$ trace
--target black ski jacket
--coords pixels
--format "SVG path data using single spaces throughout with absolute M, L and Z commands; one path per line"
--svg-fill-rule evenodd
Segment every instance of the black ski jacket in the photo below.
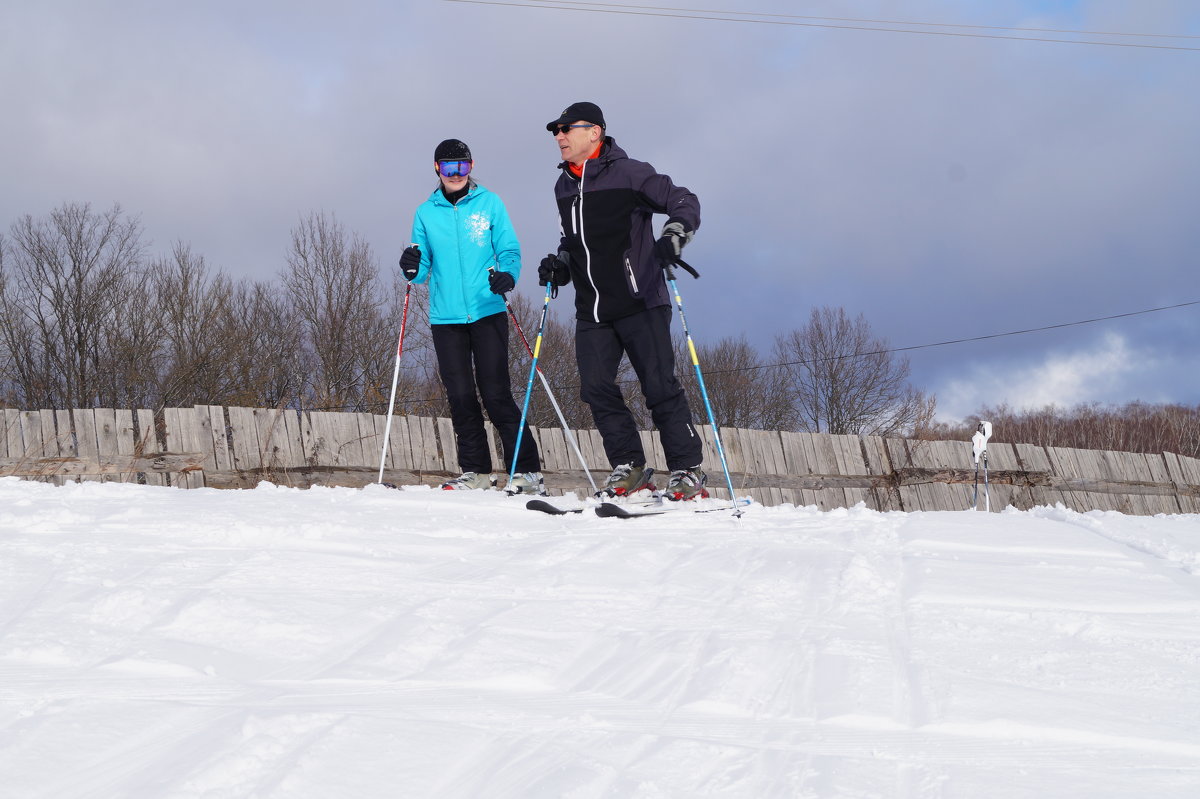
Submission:
M 577 180 L 563 161 L 555 190 L 562 232 L 559 250 L 569 253 L 571 277 L 576 287 L 576 318 L 606 323 L 651 308 L 670 304 L 669 294 L 654 252 L 653 213 L 667 214 L 667 222 L 680 222 L 687 231 L 696 231 L 701 221 L 698 197 L 684 187 L 676 186 L 668 176 L 657 173 L 650 164 L 629 158 L 612 137 L 606 137 L 600 156 L 584 163 L 582 177 Z

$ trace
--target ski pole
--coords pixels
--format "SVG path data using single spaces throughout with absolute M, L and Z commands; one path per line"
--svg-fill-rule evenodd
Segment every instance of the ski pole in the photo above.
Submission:
M 509 475 L 509 482 L 515 477 L 521 444 L 532 390 L 534 375 L 536 371 L 551 294 L 552 285 L 548 283 L 535 342 L 525 396 L 513 454 L 513 460 Z
M 549 383 L 543 371 L 538 366 L 537 373 L 563 427 L 564 434 L 571 445 L 590 484 L 594 494 L 598 492 L 598 488 L 592 476 L 585 459 L 573 433 L 566 422 L 565 417 L 556 399 Z M 511 319 L 525 347 L 531 356 L 534 354 L 516 316 L 513 308 L 505 293 L 503 297 Z
M 394 405 L 397 388 L 400 363 L 406 326 L 406 322 L 412 283 L 406 285 L 402 316 L 401 328 L 398 343 L 386 425 L 381 457 L 378 480 L 379 484 L 383 482 L 383 474 L 388 450 Z
M 671 262 L 666 262 L 664 268 L 665 274 L 675 298 L 681 320 L 682 329 L 687 343 L 711 427 L 713 431 L 716 448 L 720 458 L 736 517 L 740 517 L 742 513 L 738 506 L 726 457 L 700 366 L 696 349 L 688 328 L 681 298 L 674 275 Z M 698 277 L 695 270 L 679 261 L 690 273 Z
M 987 457 L 987 443 L 992 433 L 992 424 L 988 421 L 979 421 L 976 432 L 972 435 L 972 445 L 975 464 L 975 485 L 972 502 L 972 510 L 977 510 L 978 490 L 978 479 L 979 467 L 981 456 L 983 461 L 985 481 L 985 508 L 990 512 L 990 498 L 988 490 Z
M 984 470 L 985 503 L 985 512 L 990 512 L 990 494 L 988 476 L 988 458 L 986 449 L 982 457 Z

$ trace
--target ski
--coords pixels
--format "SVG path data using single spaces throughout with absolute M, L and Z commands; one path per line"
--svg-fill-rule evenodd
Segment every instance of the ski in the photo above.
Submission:
M 530 499 L 525 506 L 528 510 L 534 510 L 553 515 L 565 515 L 573 513 L 582 513 L 585 507 L 569 508 L 563 508 L 541 499 Z
M 533 510 L 553 515 L 564 515 L 572 513 L 581 513 L 591 507 L 597 506 L 587 504 L 574 507 L 565 507 L 556 505 L 543 499 L 531 499 L 525 504 L 526 509 Z M 637 507 L 661 504 L 660 498 L 656 495 L 648 499 L 636 499 L 623 501 L 619 504 Z M 617 504 L 609 500 L 605 499 L 599 501 L 604 504 Z
M 723 505 L 715 507 L 701 507 L 685 502 L 666 502 L 659 504 L 645 506 L 641 508 L 630 508 L 614 503 L 603 502 L 595 508 L 597 516 L 612 518 L 637 518 L 643 516 L 654 516 L 673 513 L 708 513 L 732 510 L 735 517 L 740 517 L 742 513 L 741 507 L 750 504 L 748 500 L 738 500 L 733 506 Z
M 603 518 L 635 518 L 643 516 L 653 516 L 671 513 L 707 513 L 733 510 L 736 517 L 741 515 L 740 507 L 751 503 L 747 500 L 738 500 L 732 507 L 724 504 L 716 507 L 698 507 L 685 502 L 667 502 L 658 497 L 642 501 L 618 502 L 603 500 L 594 505 L 585 505 L 577 507 L 561 507 L 542 499 L 529 499 L 525 505 L 526 509 L 537 511 L 552 515 L 564 515 L 585 512 L 589 507 L 593 508 L 596 515 Z
M 650 504 L 642 506 L 637 506 L 633 509 L 611 502 L 602 502 L 594 508 L 597 516 L 608 518 L 634 518 L 642 516 L 660 515 L 671 511 L 663 504 Z

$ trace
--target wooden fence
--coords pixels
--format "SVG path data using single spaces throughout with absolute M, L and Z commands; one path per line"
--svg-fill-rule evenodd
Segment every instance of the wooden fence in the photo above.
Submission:
M 0 475 L 52 481 L 108 480 L 184 487 L 246 488 L 264 480 L 290 486 L 334 485 L 361 486 L 377 480 L 387 417 L 371 414 L 197 406 L 153 411 L 98 409 L 22 411 L 3 408 L 0 442 Z M 766 505 L 793 504 L 831 509 L 863 503 L 872 509 L 910 511 L 960 510 L 970 508 L 975 474 L 970 443 L 751 430 L 727 428 L 720 432 L 736 493 Z M 989 443 L 989 476 L 992 509 L 1060 504 L 1076 510 L 1115 510 L 1130 514 L 1200 513 L 1200 460 L 1168 453 L 1142 454 Z M 392 422 L 384 479 L 395 484 L 435 484 L 459 472 L 450 420 L 396 415 Z M 591 487 L 562 428 L 534 428 L 550 493 L 589 492 Z M 573 430 L 573 434 L 597 483 L 610 471 L 595 430 Z M 712 494 L 729 497 L 711 429 L 704 427 L 706 468 Z M 651 466 L 666 462 L 656 434 L 641 433 Z M 489 424 L 489 439 L 497 472 L 507 472 L 498 455 L 496 436 Z

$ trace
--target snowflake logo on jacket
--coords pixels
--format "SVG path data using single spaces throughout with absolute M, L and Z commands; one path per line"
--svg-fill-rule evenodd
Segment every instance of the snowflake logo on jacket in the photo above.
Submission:
M 476 212 L 472 214 L 467 218 L 465 227 L 469 238 L 475 244 L 482 247 L 490 242 L 490 237 L 488 233 L 491 227 L 490 219 L 485 214 Z

